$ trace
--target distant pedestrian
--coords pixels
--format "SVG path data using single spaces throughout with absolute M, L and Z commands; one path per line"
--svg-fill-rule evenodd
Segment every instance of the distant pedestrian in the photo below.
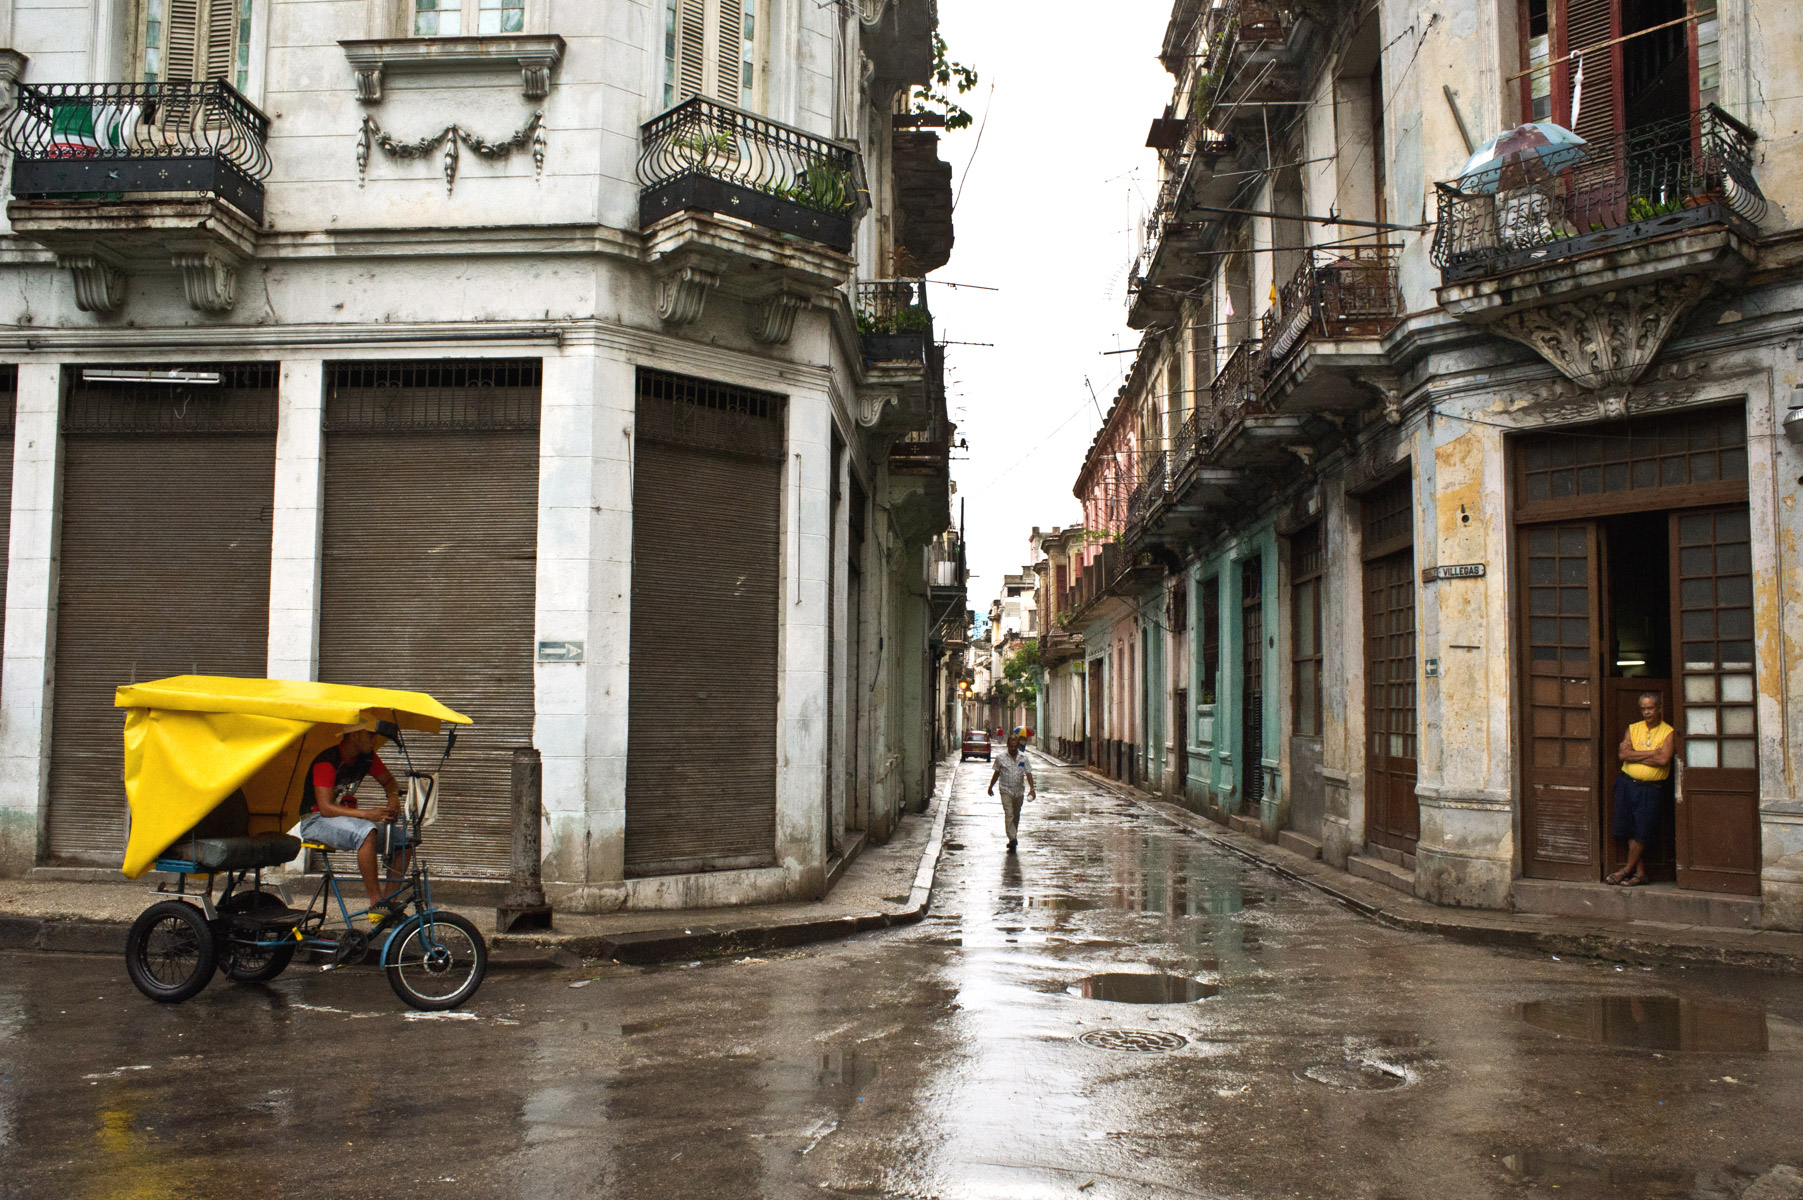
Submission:
M 1026 795 L 1030 794 L 1036 798 L 1036 786 L 1021 736 L 1017 733 L 1008 737 L 1005 751 L 994 763 L 988 794 L 994 795 L 998 781 L 1001 787 L 1008 853 L 1016 850 L 1019 815 Z
M 1613 834 L 1630 839 L 1627 864 L 1606 878 L 1612 884 L 1635 886 L 1646 883 L 1642 856 L 1647 845 L 1654 837 L 1663 814 L 1665 789 L 1675 748 L 1674 730 L 1662 720 L 1662 699 L 1658 693 L 1644 692 L 1637 698 L 1642 720 L 1630 725 L 1617 751 L 1622 768 L 1614 783 Z

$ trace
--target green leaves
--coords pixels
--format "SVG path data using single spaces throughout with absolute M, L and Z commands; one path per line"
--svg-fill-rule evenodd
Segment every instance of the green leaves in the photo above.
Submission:
M 934 36 L 934 65 L 930 84 L 913 88 L 910 98 L 912 106 L 910 111 L 916 114 L 943 114 L 947 131 L 968 128 L 973 122 L 973 116 L 954 100 L 954 95 L 962 95 L 972 90 L 978 83 L 977 70 L 949 60 L 947 44 L 936 30 Z

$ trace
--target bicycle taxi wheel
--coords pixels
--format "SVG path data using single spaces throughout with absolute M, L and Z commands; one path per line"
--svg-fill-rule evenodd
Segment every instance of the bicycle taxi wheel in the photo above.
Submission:
M 289 966 L 297 947 L 291 942 L 279 946 L 259 945 L 245 936 L 243 931 L 230 931 L 227 936 L 220 956 L 219 969 L 227 978 L 240 983 L 262 983 L 275 979 Z M 218 912 L 227 916 L 277 910 L 287 912 L 287 907 L 278 896 L 262 891 L 239 892 L 218 905 Z
M 211 979 L 219 960 L 213 930 L 204 913 L 193 905 L 176 899 L 155 903 L 135 920 L 126 938 L 126 966 L 132 982 L 146 997 L 161 1003 L 180 1003 L 199 993 Z
M 456 1008 L 476 993 L 486 973 L 487 947 L 478 929 L 465 918 L 449 912 L 438 911 L 413 916 L 393 932 L 382 958 L 391 987 L 404 1002 L 421 1011 L 442 1011 Z

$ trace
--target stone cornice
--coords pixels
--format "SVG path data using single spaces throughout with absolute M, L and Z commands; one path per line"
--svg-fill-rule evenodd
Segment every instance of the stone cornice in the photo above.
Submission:
M 343 40 L 339 42 L 356 76 L 357 99 L 368 104 L 381 103 L 385 75 L 392 72 L 435 73 L 493 69 L 522 72 L 522 94 L 529 100 L 539 100 L 549 93 L 551 73 L 563 58 L 567 43 L 558 35 L 509 35 Z

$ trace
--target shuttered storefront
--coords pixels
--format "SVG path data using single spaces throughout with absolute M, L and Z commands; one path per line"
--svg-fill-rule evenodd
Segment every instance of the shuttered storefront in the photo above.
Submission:
M 480 878 L 506 875 L 509 866 L 512 750 L 532 744 L 534 712 L 533 666 L 541 365 L 537 360 L 337 364 L 330 368 L 326 408 L 325 491 L 319 675 L 324 681 L 422 690 L 472 717 L 440 781 L 441 813 L 426 845 L 430 864 L 439 875 Z
M 634 510 L 625 863 L 629 877 L 770 865 L 774 861 L 780 502 L 784 443 L 783 398 L 661 372 L 639 371 L 633 487 Z
M 63 411 L 64 461 L 48 833 L 53 860 L 117 866 L 125 841 L 126 814 L 121 776 L 123 714 L 112 705 L 120 684 L 190 673 L 263 677 L 267 662 L 271 528 L 277 412 L 275 366 L 222 367 L 214 385 L 92 384 L 76 378 Z

